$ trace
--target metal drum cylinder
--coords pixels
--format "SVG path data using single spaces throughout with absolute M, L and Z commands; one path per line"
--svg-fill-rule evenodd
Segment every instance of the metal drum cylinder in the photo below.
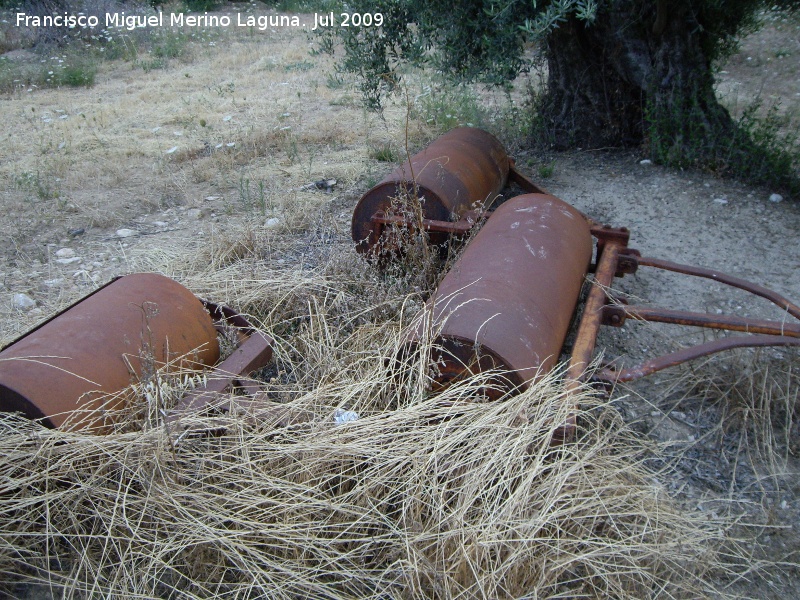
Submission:
M 121 408 L 126 400 L 124 394 L 109 402 L 109 395 L 118 393 L 149 370 L 176 360 L 176 368 L 199 368 L 212 365 L 219 359 L 219 347 L 213 321 L 200 300 L 184 287 L 169 278 L 155 274 L 132 274 L 113 281 L 5 347 L 0 353 L 0 411 L 21 411 L 31 419 L 41 419 L 46 426 L 104 431 L 110 423 L 105 415 L 106 409 Z
M 464 127 L 451 130 L 437 139 L 423 151 L 413 156 L 409 160 L 364 194 L 355 208 L 352 221 L 352 237 L 359 252 L 370 252 L 378 242 L 375 226 L 371 219 L 378 211 L 390 211 L 393 200 L 405 193 L 417 193 L 422 202 L 423 218 L 444 221 L 459 217 L 468 210 L 489 206 L 505 186 L 509 176 L 510 160 L 501 143 L 493 135 L 480 129 Z
M 488 395 L 499 395 L 504 390 L 524 388 L 540 374 L 551 370 L 558 360 L 592 256 L 592 240 L 589 225 L 581 213 L 558 198 L 543 194 L 527 194 L 507 200 L 491 216 L 444 278 L 426 306 L 428 318 L 419 323 L 410 334 L 406 353 L 415 349 L 423 339 L 434 339 L 434 354 L 431 359 L 437 384 L 443 385 L 462 376 L 495 368 L 506 371 L 499 387 Z

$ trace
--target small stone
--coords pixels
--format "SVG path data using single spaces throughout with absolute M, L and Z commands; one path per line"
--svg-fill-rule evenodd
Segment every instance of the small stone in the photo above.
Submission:
M 679 420 L 661 415 L 660 415 L 656 422 L 654 422 L 649 432 L 649 436 L 662 443 L 677 444 L 688 442 L 694 442 L 695 438 L 692 428 L 688 425 Z
M 322 179 L 317 181 L 313 185 L 318 189 L 330 192 L 333 187 L 337 184 L 337 179 Z
M 714 202 L 723 205 L 728 203 L 728 201 L 726 198 L 722 197 L 720 198 L 714 198 Z
M 68 230 L 68 235 L 71 237 L 77 237 L 84 234 L 86 229 L 82 228 L 74 228 Z
M 129 229 L 120 229 L 116 231 L 116 236 L 120 238 L 126 238 L 131 237 L 137 235 L 137 232 L 133 230 Z
M 269 229 L 273 229 L 279 227 L 281 223 L 281 219 L 274 217 L 272 217 L 267 220 L 265 224 L 265 227 Z
M 36 301 L 26 294 L 22 293 L 16 293 L 13 297 L 13 306 L 18 309 L 23 310 L 30 310 L 36 306 Z
M 69 258 L 62 258 L 56 259 L 56 262 L 63 265 L 67 265 L 75 263 L 78 263 L 82 261 L 82 257 L 73 257 Z
M 75 256 L 75 252 L 73 249 L 64 247 L 60 249 L 55 252 L 55 255 L 59 258 L 71 258 Z
M 203 219 L 209 217 L 213 212 L 211 207 L 205 207 L 201 208 L 194 208 L 187 211 L 187 217 L 192 218 L 199 219 Z
M 780 202 L 783 200 L 783 196 L 779 194 L 775 193 L 774 193 L 770 195 L 769 200 L 776 203 Z
M 159 227 L 165 227 L 169 224 L 167 222 L 163 221 L 154 221 L 153 224 L 154 226 Z
M 644 159 L 638 162 L 641 165 L 651 165 L 652 163 L 653 162 L 649 159 Z

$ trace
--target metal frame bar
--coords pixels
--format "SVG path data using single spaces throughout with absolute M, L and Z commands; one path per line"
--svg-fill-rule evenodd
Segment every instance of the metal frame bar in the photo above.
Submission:
M 627 318 L 640 321 L 657 322 L 665 323 L 742 332 L 754 334 L 762 334 L 778 336 L 800 337 L 800 324 L 795 324 L 783 322 L 726 315 L 711 315 L 707 313 L 703 313 L 633 305 L 605 305 L 604 312 L 605 325 L 621 326 Z
M 575 389 L 587 376 L 586 370 L 593 354 L 600 325 L 621 326 L 627 319 L 742 332 L 752 335 L 730 337 L 703 343 L 651 359 L 637 366 L 619 370 L 606 368 L 594 373 L 593 380 L 607 384 L 632 381 L 670 367 L 733 348 L 776 346 L 800 346 L 800 324 L 727 315 L 718 315 L 656 307 L 628 305 L 610 296 L 607 291 L 613 277 L 636 272 L 640 265 L 713 280 L 745 291 L 768 300 L 796 319 L 800 319 L 800 307 L 775 291 L 738 277 L 720 271 L 682 264 L 651 257 L 641 257 L 637 251 L 627 248 L 627 230 L 595 226 L 591 230 L 598 239 L 598 256 L 594 268 L 594 284 L 587 299 L 567 373 L 569 389 Z M 613 255 L 607 255 L 610 248 Z
M 649 257 L 637 257 L 637 261 L 640 266 L 647 266 L 660 269 L 714 280 L 729 286 L 738 288 L 769 300 L 794 317 L 800 320 L 800 307 L 776 292 L 770 289 L 735 276 L 714 270 L 671 262 L 666 260 Z
M 612 384 L 618 382 L 628 382 L 641 378 L 670 367 L 676 366 L 695 359 L 735 348 L 777 346 L 800 346 L 800 339 L 777 335 L 754 335 L 750 336 L 738 336 L 719 339 L 687 348 L 649 360 L 635 367 L 618 370 L 611 368 L 605 368 L 595 373 L 593 379 L 597 381 Z
M 244 316 L 230 308 L 203 300 L 203 304 L 215 319 L 218 331 L 224 331 L 226 325 L 235 329 L 239 339 L 239 344 L 229 356 L 213 368 L 207 377 L 206 384 L 184 395 L 175 407 L 168 412 L 166 419 L 167 424 L 173 424 L 188 413 L 197 412 L 212 407 L 217 410 L 229 410 L 236 403 L 232 398 L 224 407 L 220 404 L 214 404 L 225 392 L 243 389 L 250 396 L 255 396 L 260 390 L 260 385 L 246 380 L 250 373 L 268 364 L 272 360 L 273 339 L 255 329 Z

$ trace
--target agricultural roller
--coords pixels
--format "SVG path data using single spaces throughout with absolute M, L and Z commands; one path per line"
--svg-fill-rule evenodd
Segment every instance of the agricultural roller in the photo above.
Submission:
M 492 211 L 488 206 L 504 183 L 503 166 L 507 156 L 493 137 L 468 129 L 470 140 L 485 140 L 487 145 L 465 159 L 451 151 L 446 172 L 460 174 L 470 181 L 488 182 L 477 195 L 484 194 L 477 203 L 484 219 L 465 219 L 476 203 L 455 187 L 437 188 L 434 204 L 452 208 L 453 218 L 427 222 L 441 235 L 462 235 L 483 224 L 427 302 L 422 317 L 406 333 L 401 355 L 405 359 L 414 355 L 423 343 L 432 347 L 430 362 L 433 390 L 442 389 L 460 378 L 491 370 L 497 374 L 484 389 L 490 399 L 525 389 L 559 363 L 569 332 L 575 331 L 565 375 L 567 389 L 575 390 L 589 378 L 607 388 L 620 381 L 631 381 L 691 360 L 736 347 L 800 346 L 800 307 L 771 289 L 718 271 L 643 256 L 629 246 L 629 230 L 601 225 L 560 199 L 545 193 L 530 193 L 511 198 Z M 714 280 L 770 300 L 786 314 L 784 320 L 776 321 L 627 304 L 610 291 L 614 278 L 634 273 L 643 266 Z M 747 335 L 725 337 L 651 359 L 638 366 L 621 369 L 607 367 L 591 372 L 590 368 L 600 326 L 621 326 L 628 320 L 657 322 L 741 332 Z M 353 220 L 354 239 L 363 252 L 379 242 L 375 228 L 363 236 L 365 223 L 417 227 L 416 222 L 385 218 L 379 203 L 374 203 L 375 190 L 390 190 L 406 171 L 407 164 L 365 195 L 357 205 Z M 410 164 L 429 163 L 467 131 L 454 130 L 411 159 Z M 487 156 L 498 157 L 481 176 L 471 170 Z M 568 438 L 574 429 L 574 418 L 558 430 L 556 437 Z M 581 311 L 578 304 L 583 292 L 585 296 Z
M 516 170 L 513 159 L 509 157 L 499 140 L 489 133 L 477 128 L 463 127 L 451 130 L 437 139 L 422 151 L 414 155 L 361 197 L 354 211 L 352 221 L 352 237 L 358 251 L 372 256 L 390 254 L 398 249 L 390 231 L 392 226 L 424 229 L 434 244 L 444 243 L 453 233 L 468 232 L 498 198 L 510 180 L 528 192 L 542 191 Z
M 183 397 L 175 411 L 197 408 L 198 400 L 208 401 L 212 395 L 234 387 L 239 380 L 271 359 L 271 340 L 252 329 L 244 318 L 228 308 L 200 300 L 177 282 L 158 274 L 140 273 L 117 278 L 9 344 L 0 351 L 0 411 L 20 413 L 49 427 L 105 433 L 110 431 L 120 410 L 131 402 L 130 383 L 145 379 L 157 369 L 167 366 L 174 371 L 191 374 L 207 373 L 205 386 Z M 218 330 L 231 328 L 237 333 L 238 345 L 232 354 L 219 364 Z
M 436 384 L 443 385 L 469 371 L 501 370 L 505 385 L 493 386 L 489 395 L 500 396 L 503 388 L 521 388 L 556 365 L 573 316 L 592 257 L 592 238 L 589 224 L 580 212 L 561 200 L 547 194 L 530 194 L 515 197 L 502 204 L 491 216 L 444 278 L 428 302 L 426 318 L 419 321 L 408 335 L 408 343 L 414 348 L 420 340 L 434 338 L 434 355 L 430 362 L 436 365 Z

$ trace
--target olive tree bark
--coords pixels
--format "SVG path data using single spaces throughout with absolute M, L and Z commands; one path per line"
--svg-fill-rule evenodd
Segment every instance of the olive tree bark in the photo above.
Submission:
M 545 126 L 556 148 L 582 147 L 631 146 L 650 142 L 651 150 L 668 155 L 656 157 L 673 162 L 692 162 L 696 157 L 698 140 L 717 140 L 732 135 L 736 127 L 727 110 L 719 104 L 714 93 L 711 63 L 704 48 L 703 30 L 688 1 L 614 0 L 600 8 L 593 24 L 571 19 L 552 32 L 547 38 L 546 55 L 549 70 L 547 91 L 541 108 Z

